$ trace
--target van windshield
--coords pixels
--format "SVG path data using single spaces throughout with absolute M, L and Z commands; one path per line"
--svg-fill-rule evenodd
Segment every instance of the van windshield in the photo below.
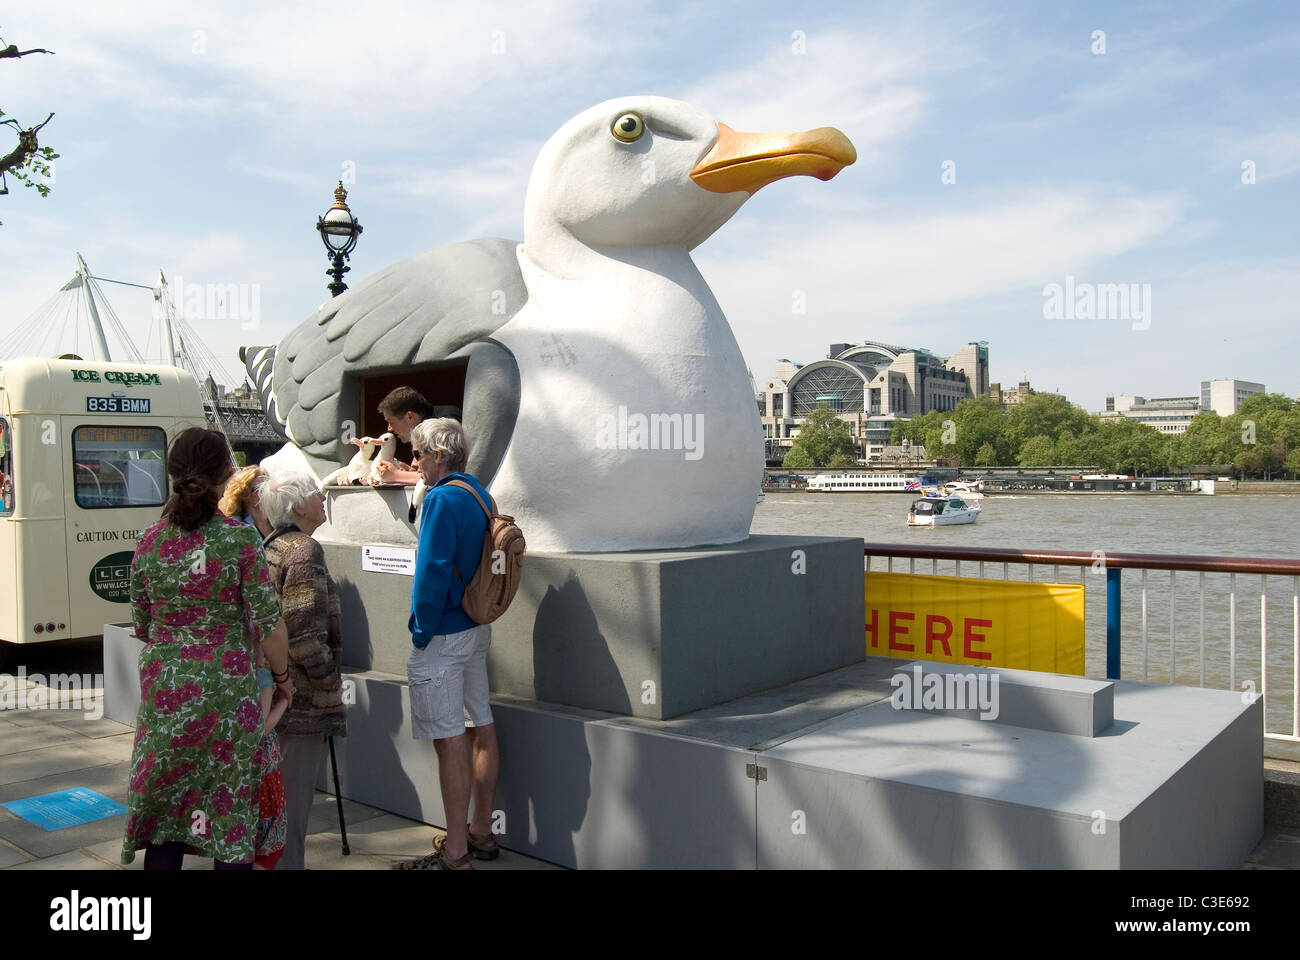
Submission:
M 158 427 L 81 426 L 73 432 L 74 494 L 77 505 L 86 508 L 125 507 L 163 505 L 167 498 L 167 481 L 165 468 L 166 433 Z

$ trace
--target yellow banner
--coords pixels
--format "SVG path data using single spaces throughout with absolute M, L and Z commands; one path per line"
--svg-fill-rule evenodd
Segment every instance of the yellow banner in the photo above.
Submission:
M 865 572 L 866 654 L 1077 675 L 1084 674 L 1084 585 L 1023 582 L 877 572 Z

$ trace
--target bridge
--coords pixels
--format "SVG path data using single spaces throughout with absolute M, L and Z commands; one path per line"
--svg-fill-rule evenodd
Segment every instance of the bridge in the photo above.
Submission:
M 257 392 L 247 382 L 231 391 L 216 383 L 210 374 L 202 384 L 202 391 L 206 417 L 211 425 L 225 433 L 234 450 L 244 452 L 251 463 L 279 449 L 287 439 L 276 425 L 267 417 Z
M 243 382 L 232 390 L 217 381 L 231 382 L 232 378 L 173 303 L 165 277 L 160 269 L 158 282 L 152 286 L 94 276 L 80 254 L 76 255 L 74 276 L 0 343 L 0 359 L 27 356 L 89 355 L 102 361 L 125 360 L 141 363 L 158 362 L 186 369 L 198 383 L 208 422 L 225 433 L 232 447 L 253 462 L 279 448 L 286 440 L 278 425 L 266 415 L 258 390 L 241 375 Z M 153 295 L 155 328 L 150 330 L 150 344 L 156 332 L 161 355 L 145 357 L 103 292 L 102 282 L 151 291 Z

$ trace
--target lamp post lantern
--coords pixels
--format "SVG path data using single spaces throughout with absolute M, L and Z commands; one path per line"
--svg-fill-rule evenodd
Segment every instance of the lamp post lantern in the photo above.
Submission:
M 341 278 L 351 268 L 343 263 L 350 255 L 363 228 L 354 217 L 346 203 L 347 193 L 340 181 L 334 193 L 335 201 L 323 217 L 318 218 L 316 227 L 320 234 L 333 265 L 325 272 L 334 279 L 328 286 L 332 296 L 337 297 L 348 288 Z

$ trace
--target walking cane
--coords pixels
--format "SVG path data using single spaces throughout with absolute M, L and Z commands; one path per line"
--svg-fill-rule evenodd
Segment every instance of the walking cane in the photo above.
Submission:
M 342 854 L 346 856 L 351 854 L 347 838 L 339 781 L 334 743 L 332 735 L 328 739 L 330 756 L 339 821 L 342 840 Z

